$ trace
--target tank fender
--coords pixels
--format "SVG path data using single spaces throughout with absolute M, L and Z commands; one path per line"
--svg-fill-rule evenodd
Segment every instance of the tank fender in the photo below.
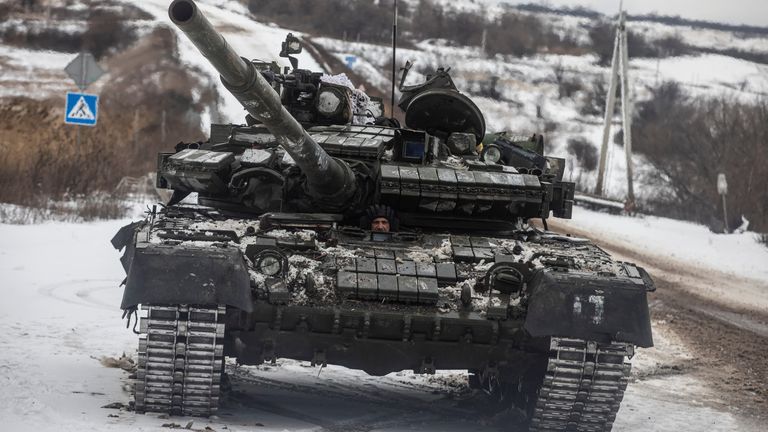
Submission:
M 189 247 L 181 245 L 162 245 L 138 242 L 126 251 L 126 255 L 131 252 L 125 289 L 121 305 L 122 309 L 132 308 L 139 304 L 225 304 L 250 313 L 253 309 L 253 301 L 247 264 L 241 251 L 235 247 Z
M 641 347 L 653 346 L 647 296 L 647 288 L 643 278 L 619 277 L 569 271 L 547 269 L 536 272 L 528 283 L 529 298 L 524 327 L 532 337 L 545 337 L 550 336 L 569 337 L 600 341 L 618 341 L 631 343 Z
M 133 239 L 137 230 L 146 222 L 144 221 L 137 221 L 124 226 L 118 230 L 111 240 L 111 243 L 115 249 L 120 250 L 127 246 Z
M 133 253 L 133 242 L 137 231 L 138 231 L 145 225 L 146 221 L 137 221 L 124 226 L 118 230 L 111 240 L 111 243 L 116 250 L 121 250 L 126 247 L 126 250 L 120 259 L 122 265 L 127 275 L 130 264 Z

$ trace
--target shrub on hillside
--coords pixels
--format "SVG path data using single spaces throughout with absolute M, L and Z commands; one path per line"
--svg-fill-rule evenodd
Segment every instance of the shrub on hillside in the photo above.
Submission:
M 548 52 L 578 54 L 581 49 L 575 38 L 568 35 L 562 36 L 555 32 L 538 18 L 532 15 L 510 12 L 505 12 L 496 22 L 490 23 L 487 27 L 486 51 L 489 55 L 502 54 L 509 54 L 517 56 L 530 55 L 539 52 Z
M 676 36 L 668 36 L 655 41 L 658 57 L 671 57 L 689 54 L 692 50 L 680 37 L 675 35 Z
M 654 41 L 650 41 L 641 35 L 633 32 L 628 30 L 627 45 L 628 54 L 630 58 L 643 57 L 650 57 L 652 58 L 684 55 L 692 50 L 677 36 L 668 36 L 659 40 Z M 609 22 L 600 22 L 589 29 L 589 36 L 592 43 L 592 49 L 598 57 L 598 64 L 605 66 L 610 65 L 614 50 L 616 30 L 616 25 Z
M 757 237 L 758 241 L 768 248 L 768 233 L 764 233 L 766 234 L 758 234 Z
M 563 7 L 554 7 L 547 4 L 528 3 L 524 4 L 515 5 L 515 9 L 538 13 L 550 13 L 558 15 L 582 17 L 594 19 L 598 19 L 603 15 L 596 11 L 583 6 Z
M 583 86 L 581 80 L 572 74 L 566 72 L 565 68 L 563 67 L 562 63 L 558 63 L 553 69 L 554 74 L 558 89 L 558 99 L 569 98 L 573 97 L 579 91 L 583 90 Z
M 88 20 L 88 28 L 82 36 L 82 44 L 84 49 L 92 53 L 96 59 L 100 59 L 106 55 L 113 54 L 130 46 L 136 41 L 137 37 L 136 32 L 123 16 L 111 10 L 103 9 L 95 9 L 91 11 Z
M 74 33 L 54 27 L 34 27 L 8 26 L 0 29 L 0 41 L 6 44 L 34 50 L 47 50 L 63 52 L 76 52 L 80 50 L 82 43 L 82 34 L 78 33 Z
M 392 23 L 391 3 L 372 0 L 328 0 L 320 2 L 315 0 L 249 0 L 248 4 L 249 10 L 259 18 L 273 20 L 279 25 L 303 31 L 336 38 L 378 43 L 385 43 L 391 41 Z M 401 3 L 399 9 L 399 16 L 408 16 L 408 8 Z
M 604 66 L 610 64 L 613 56 L 615 41 L 616 26 L 611 23 L 605 22 L 600 22 L 589 29 L 588 33 L 591 43 L 591 47 L 592 49 L 598 57 L 598 63 Z
M 673 26 L 681 26 L 717 30 L 737 33 L 746 37 L 755 36 L 761 36 L 768 35 L 768 27 L 762 26 L 738 25 L 701 20 L 686 19 L 679 16 L 669 16 L 652 13 L 644 15 L 630 15 L 629 18 L 633 21 L 643 21 L 656 22 Z
M 0 3 L 0 22 L 4 22 L 9 18 L 11 13 L 14 9 L 12 4 L 6 3 Z
M 594 116 L 603 117 L 605 113 L 609 89 L 607 84 L 602 78 L 595 78 L 590 85 L 584 86 L 583 96 L 582 96 L 579 107 L 579 113 L 584 116 Z M 621 110 L 619 96 L 620 90 L 618 85 L 616 89 L 617 95 L 617 99 L 614 108 L 614 114 L 619 114 Z
M 613 143 L 617 145 L 622 146 L 624 145 L 624 133 L 623 129 L 619 129 L 613 136 Z
M 763 183 L 768 176 L 768 117 L 768 102 L 764 101 L 748 105 L 731 100 L 694 98 L 688 95 L 675 83 L 665 83 L 652 90 L 652 98 L 637 105 L 632 134 L 634 149 L 645 156 L 659 171 L 652 179 L 665 187 L 672 194 L 655 200 L 651 204 L 668 215 L 696 221 L 707 224 L 721 219 L 722 211 L 716 184 L 718 173 L 726 174 L 729 186 L 728 203 L 730 215 L 743 215 L 752 222 L 751 226 L 760 231 L 768 229 L 768 191 Z
M 62 52 L 77 52 L 84 49 L 90 51 L 99 59 L 106 55 L 122 50 L 135 43 L 137 36 L 129 21 L 152 18 L 151 16 L 137 7 L 129 4 L 99 4 L 86 10 L 68 8 L 61 6 L 52 6 L 48 9 L 40 7 L 38 2 L 29 9 L 35 12 L 47 11 L 49 15 L 47 19 L 33 18 L 21 14 L 25 9 L 18 4 L 11 4 L 0 4 L 0 21 L 14 18 L 21 24 L 9 23 L 0 27 L 0 41 L 7 44 L 35 50 L 48 50 Z M 87 25 L 71 28 L 62 28 L 59 21 L 66 20 L 76 21 L 85 20 Z M 41 12 L 37 17 L 42 17 Z
M 592 144 L 583 137 L 569 138 L 567 146 L 568 152 L 574 155 L 579 163 L 579 166 L 586 171 L 590 172 L 596 170 L 599 159 L 598 161 L 598 152 Z
M 468 93 L 474 96 L 485 97 L 495 100 L 502 100 L 503 96 L 499 90 L 498 86 L 499 78 L 498 76 L 490 76 L 489 78 L 481 80 L 473 80 L 467 81 L 466 90 Z

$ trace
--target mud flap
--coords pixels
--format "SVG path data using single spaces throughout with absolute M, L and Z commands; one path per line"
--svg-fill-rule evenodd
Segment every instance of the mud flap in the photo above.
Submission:
M 114 236 L 111 240 L 111 243 L 115 249 L 119 251 L 125 248 L 125 251 L 120 259 L 123 268 L 126 273 L 128 273 L 133 255 L 134 245 L 134 241 L 137 231 L 143 227 L 146 223 L 146 221 L 137 221 L 122 227 Z
M 120 250 L 128 245 L 133 241 L 135 234 L 136 230 L 142 226 L 146 221 L 138 221 L 124 226 L 115 234 L 111 240 L 111 243 L 115 249 Z
M 139 243 L 134 247 L 121 307 L 125 309 L 141 304 L 225 304 L 249 312 L 253 311 L 253 304 L 249 277 L 246 264 L 240 250 L 235 248 L 202 248 L 158 245 Z
M 642 279 L 624 278 L 591 274 L 548 270 L 538 272 L 529 283 L 530 296 L 525 323 L 525 330 L 533 337 L 557 336 L 577 338 L 601 342 L 618 341 L 631 343 L 641 347 L 653 346 L 650 321 L 646 293 L 647 289 Z

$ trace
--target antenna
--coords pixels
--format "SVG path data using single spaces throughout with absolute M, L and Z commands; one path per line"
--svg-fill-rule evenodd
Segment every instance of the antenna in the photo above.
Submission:
M 397 28 L 398 6 L 398 0 L 394 0 L 393 22 L 392 43 L 392 76 L 391 83 L 392 81 L 391 92 L 391 105 L 390 114 L 393 119 L 395 116 L 394 112 L 395 92 L 396 70 L 396 58 L 397 36 Z

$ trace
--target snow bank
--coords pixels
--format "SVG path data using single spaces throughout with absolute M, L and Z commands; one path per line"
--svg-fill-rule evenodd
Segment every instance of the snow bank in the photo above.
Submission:
M 707 227 L 687 222 L 651 216 L 629 217 L 611 215 L 574 207 L 572 220 L 562 221 L 564 225 L 577 227 L 628 245 L 633 249 L 654 256 L 664 257 L 704 269 L 710 269 L 739 276 L 768 282 L 768 249 L 757 241 L 754 233 L 733 234 L 727 235 L 711 233 Z

